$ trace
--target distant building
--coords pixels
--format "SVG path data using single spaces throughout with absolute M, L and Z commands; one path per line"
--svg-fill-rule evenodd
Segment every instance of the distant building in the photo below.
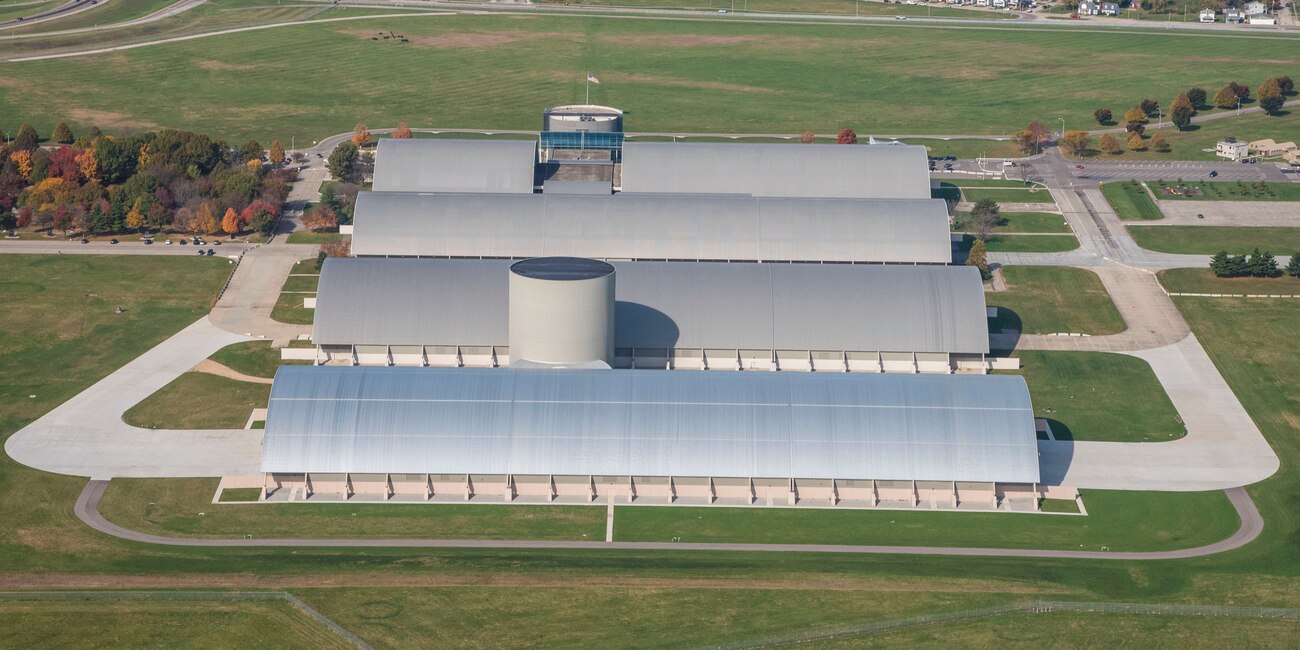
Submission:
M 1235 23 L 1239 24 L 1245 21 L 1244 13 L 1239 9 L 1235 8 L 1228 8 L 1224 10 L 1225 23 Z
M 1267 6 L 1261 2 L 1249 2 L 1244 7 L 1244 12 L 1247 17 L 1266 14 L 1267 12 Z
M 1214 23 L 1216 20 L 1216 16 L 1215 11 L 1211 8 L 1205 8 L 1200 11 L 1199 18 L 1199 22 L 1204 23 Z
M 1219 141 L 1216 145 L 1216 155 L 1231 160 L 1240 160 L 1248 157 L 1249 153 L 1248 143 L 1231 141 Z
M 1251 25 L 1276 25 L 1276 20 L 1273 16 L 1266 14 L 1249 15 L 1248 22 Z
M 1100 4 L 1089 0 L 1084 0 L 1079 2 L 1077 12 L 1080 15 L 1099 15 L 1100 11 Z
M 1117 16 L 1119 13 L 1119 3 L 1105 2 L 1107 3 L 1102 3 L 1101 10 L 1101 14 L 1107 16 Z
M 1278 143 L 1271 139 L 1263 139 L 1248 143 L 1249 152 L 1253 155 L 1268 157 L 1281 156 L 1288 152 L 1297 150 L 1297 146 L 1295 142 L 1288 142 Z

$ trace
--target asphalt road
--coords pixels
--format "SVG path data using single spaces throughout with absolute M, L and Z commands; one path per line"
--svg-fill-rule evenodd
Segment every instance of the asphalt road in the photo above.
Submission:
M 1123 560 L 1165 560 L 1201 557 L 1241 548 L 1256 539 L 1263 530 L 1264 521 L 1243 487 L 1224 491 L 1240 518 L 1241 524 L 1236 532 L 1224 540 L 1200 547 L 1167 551 L 1143 552 L 1075 551 L 1020 549 L 904 546 L 775 544 L 637 542 L 578 542 L 527 540 L 432 540 L 408 539 L 204 539 L 167 537 L 130 530 L 109 522 L 98 510 L 99 503 L 109 484 L 107 480 L 90 480 L 75 503 L 75 514 L 83 523 L 100 532 L 131 541 L 169 546 L 265 548 L 272 547 L 403 548 L 556 549 L 755 552 L 936 555 L 949 556 Z

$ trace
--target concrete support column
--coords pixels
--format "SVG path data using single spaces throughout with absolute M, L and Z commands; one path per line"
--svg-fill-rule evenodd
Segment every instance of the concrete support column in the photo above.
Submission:
M 836 479 L 831 478 L 831 487 L 829 500 L 831 505 L 834 506 L 838 504 L 839 498 L 838 492 L 837 483 Z
M 755 485 L 752 476 L 749 479 L 749 504 L 753 505 L 757 500 Z
M 796 482 L 794 478 L 789 478 L 788 499 L 788 505 L 796 505 L 798 501 L 797 488 Z
M 434 490 L 431 478 L 431 475 L 426 473 L 425 476 L 425 500 L 428 501 L 432 499 L 434 494 Z
M 310 478 L 309 473 L 304 473 L 304 499 L 309 498 L 314 492 Z
M 919 507 L 920 500 L 919 496 L 919 492 L 916 481 L 912 480 L 913 507 Z
M 957 486 L 956 481 L 953 481 L 952 494 L 952 506 L 956 509 L 959 505 L 959 498 L 957 490 Z
M 354 487 L 351 478 L 350 473 L 345 473 L 345 490 L 344 494 L 346 499 L 350 499 L 354 494 Z
M 508 502 L 512 501 L 515 497 L 514 486 L 512 475 L 507 474 L 505 480 L 505 484 L 503 492 L 503 501 Z
M 385 499 L 390 501 L 395 494 L 395 490 L 392 482 L 390 473 L 385 473 Z
M 471 479 L 469 474 L 465 474 L 465 487 L 464 500 L 469 501 L 473 495 L 473 491 Z
M 549 488 L 548 497 L 548 501 L 553 502 L 557 497 L 557 491 L 556 486 L 553 475 L 548 475 L 548 484 Z
M 668 503 L 671 504 L 675 501 L 676 498 L 675 483 L 672 477 L 670 475 L 668 478 Z
M 597 492 L 596 487 L 594 481 L 594 476 L 589 475 L 589 502 L 594 502 L 597 497 Z
M 714 503 L 716 499 L 716 490 L 714 482 L 713 477 L 709 477 L 708 481 L 707 502 L 710 506 Z
M 877 482 L 875 479 L 871 479 L 871 484 L 872 506 L 874 507 L 879 506 L 880 500 Z
M 1033 492 L 1032 496 L 1033 496 L 1034 511 L 1041 511 L 1039 492 L 1036 482 L 1032 484 L 1032 485 Z
M 629 475 L 628 478 L 628 486 L 627 503 L 633 503 L 635 496 L 635 486 L 633 477 Z

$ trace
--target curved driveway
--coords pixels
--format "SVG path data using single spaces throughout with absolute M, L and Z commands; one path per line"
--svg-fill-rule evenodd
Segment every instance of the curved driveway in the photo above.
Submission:
M 1127 552 L 907 546 L 781 544 L 634 542 L 598 542 L 521 540 L 336 539 L 206 539 L 159 536 L 127 529 L 108 521 L 99 511 L 98 505 L 110 482 L 92 479 L 84 488 L 75 505 L 75 515 L 91 528 L 112 536 L 136 542 L 185 547 L 297 548 L 308 547 L 352 548 L 416 548 L 543 549 L 591 549 L 674 551 L 789 552 L 865 554 L 902 554 L 947 556 L 1135 560 L 1168 560 L 1202 557 L 1240 548 L 1250 543 L 1261 534 L 1265 523 L 1244 488 L 1227 489 L 1226 494 L 1241 519 L 1239 529 L 1226 539 L 1205 546 L 1167 551 Z

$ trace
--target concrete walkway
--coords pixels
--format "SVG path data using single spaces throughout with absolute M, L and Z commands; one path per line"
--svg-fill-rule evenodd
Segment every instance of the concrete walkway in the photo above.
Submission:
M 1226 539 L 1204 546 L 1169 551 L 1127 552 L 909 546 L 641 542 L 605 542 L 518 540 L 358 539 L 205 539 L 170 537 L 138 532 L 114 524 L 103 517 L 97 507 L 110 482 L 91 480 L 81 494 L 74 507 L 75 515 L 91 528 L 112 536 L 136 542 L 185 547 L 281 548 L 286 547 L 349 548 L 396 548 L 561 549 L 810 553 L 899 554 L 938 556 L 1090 559 L 1134 561 L 1166 560 L 1202 557 L 1240 548 L 1252 542 L 1263 531 L 1264 523 L 1257 509 L 1243 488 L 1235 488 L 1225 492 L 1241 520 L 1238 530 Z
M 9 437 L 4 449 L 14 460 L 33 468 L 61 474 L 96 477 L 156 477 L 221 476 L 227 474 L 256 474 L 260 469 L 261 431 L 233 430 L 150 430 L 133 427 L 122 421 L 122 414 L 222 347 L 248 339 L 217 328 L 206 317 L 194 323 Z
M 275 340 L 290 340 L 311 332 L 311 326 L 280 323 L 271 318 L 271 313 L 279 297 L 285 280 L 297 262 L 314 255 L 319 247 L 308 245 L 288 245 L 278 238 L 275 242 L 250 250 L 243 256 L 225 293 L 209 315 L 212 324 L 224 330 L 245 336 Z

